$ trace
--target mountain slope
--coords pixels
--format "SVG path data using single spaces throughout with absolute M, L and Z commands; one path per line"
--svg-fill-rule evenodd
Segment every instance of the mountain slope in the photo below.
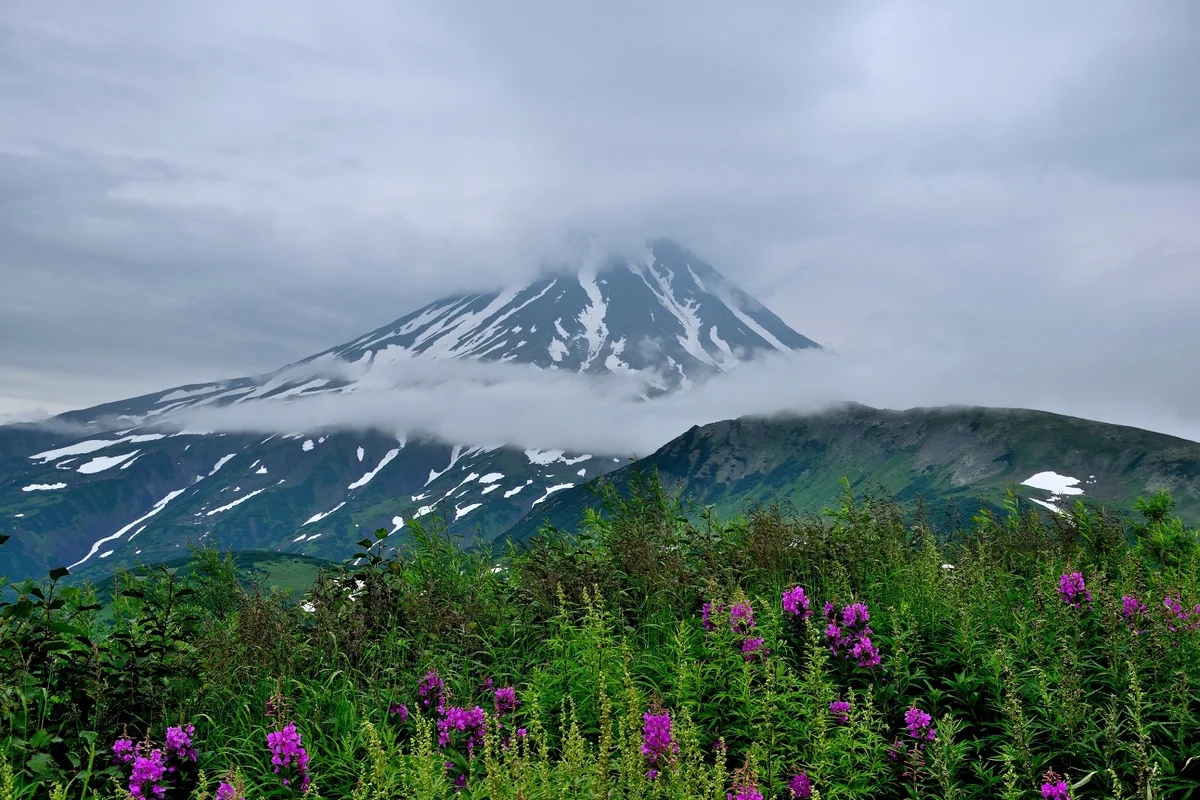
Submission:
M 728 516 L 745 511 L 750 502 L 788 501 L 800 510 L 818 510 L 836 500 L 842 476 L 859 490 L 881 488 L 907 501 L 922 496 L 935 514 L 971 514 L 982 505 L 999 506 L 1008 487 L 1018 484 L 1019 494 L 1047 509 L 1065 509 L 1076 497 L 1130 510 L 1134 499 L 1164 488 L 1172 493 L 1185 520 L 1200 521 L 1200 444 L 1143 430 L 1035 411 L 1006 409 L 950 408 L 887 411 L 852 405 L 817 415 L 763 419 L 744 418 L 693 428 L 645 459 L 556 496 L 510 530 L 513 539 L 527 539 L 545 522 L 570 530 L 577 524 L 585 508 L 599 505 L 592 489 L 603 481 L 625 486 L 637 470 L 659 470 L 664 486 Z
M 687 389 L 694 380 L 735 366 L 759 353 L 816 346 L 694 256 L 672 243 L 659 241 L 643 260 L 610 259 L 597 270 L 546 278 L 528 286 L 438 300 L 368 334 L 268 374 L 186 386 L 66 414 L 56 419 L 57 431 L 75 425 L 73 435 L 24 426 L 0 428 L 0 529 L 14 536 L 0 556 L 0 573 L 19 578 L 65 564 L 83 572 L 141 559 L 152 561 L 177 556 L 189 541 L 341 559 L 366 532 L 384 527 L 402 537 L 406 521 L 429 514 L 440 501 L 453 532 L 494 538 L 553 495 L 626 462 L 624 453 L 579 453 L 409 440 L 380 431 L 308 430 L 273 436 L 181 430 L 183 415 L 211 409 L 285 409 L 319 396 L 329 403 L 350 396 L 420 387 L 420 365 L 447 360 L 525 364 L 540 370 L 624 375 L 641 384 L 644 396 Z

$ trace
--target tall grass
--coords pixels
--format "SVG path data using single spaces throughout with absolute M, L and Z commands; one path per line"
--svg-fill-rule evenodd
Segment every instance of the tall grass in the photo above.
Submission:
M 1048 519 L 1012 498 L 1004 517 L 982 512 L 961 530 L 939 531 L 894 503 L 846 493 L 837 507 L 803 517 L 768 505 L 724 523 L 708 513 L 695 525 L 651 475 L 623 496 L 610 489 L 602 498 L 607 514 L 589 513 L 571 535 L 550 529 L 524 547 L 463 549 L 442 530 L 410 524 L 411 544 L 385 559 L 389 539 L 366 540 L 344 568 L 321 574 L 301 607 L 286 597 L 242 586 L 229 556 L 198 549 L 186 578 L 167 568 L 145 574 L 119 573 L 104 617 L 87 589 L 57 587 L 63 572 L 10 587 L 0 614 L 0 799 L 129 797 L 131 765 L 115 762 L 112 744 L 123 737 L 178 768 L 157 780 L 165 797 L 285 797 L 298 795 L 306 775 L 308 797 L 613 798 L 1033 798 L 1045 796 L 1158 798 L 1194 796 L 1200 781 L 1200 557 L 1196 534 L 1174 518 L 1163 494 L 1139 503 L 1136 522 L 1082 507 Z M 194 725 L 195 763 L 170 748 L 168 727 Z M 802 586 L 810 614 L 781 598 Z

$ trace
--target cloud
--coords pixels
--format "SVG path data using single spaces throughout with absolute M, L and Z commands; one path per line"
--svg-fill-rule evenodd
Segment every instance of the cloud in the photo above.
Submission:
M 159 424 L 167 428 L 227 432 L 291 433 L 336 430 L 381 430 L 405 438 L 432 438 L 452 443 L 511 445 L 527 448 L 561 448 L 608 455 L 646 456 L 691 427 L 734 417 L 816 412 L 849 401 L 893 409 L 947 405 L 993 405 L 1047 410 L 1161 431 L 1200 441 L 1200 420 L 1195 416 L 1193 399 L 1200 390 L 1200 378 L 1191 370 L 1176 371 L 1159 385 L 1165 390 L 1147 399 L 1139 382 L 1120 378 L 1141 370 L 1141 355 L 1131 351 L 1094 355 L 1085 350 L 1075 354 L 1049 348 L 1033 353 L 992 352 L 984 367 L 975 352 L 949 349 L 936 358 L 910 348 L 850 358 L 812 350 L 764 356 L 694 385 L 690 391 L 645 399 L 647 381 L 629 376 L 596 376 L 544 370 L 510 363 L 482 363 L 468 360 L 404 361 L 403 369 L 382 376 L 353 365 L 327 363 L 329 376 L 367 378 L 354 393 L 331 393 L 278 401 L 265 399 L 216 408 L 211 406 L 170 414 Z M 306 375 L 323 374 L 316 365 L 308 365 Z
M 917 363 L 949 364 L 948 350 L 1000 403 L 1017 384 L 1031 396 L 1070 396 L 1079 373 L 1031 365 L 1026 356 L 1049 349 L 1090 364 L 1092 386 L 1121 365 L 1139 376 L 1142 393 L 1120 393 L 1123 414 L 1148 414 L 1175 390 L 1175 374 L 1200 360 L 1200 232 L 1200 16 L 1200 7 L 1189 2 L 960 3 L 935 9 L 915 3 L 755 4 L 609 2 L 602 5 L 460 2 L 214 3 L 149 2 L 119 19 L 92 3 L 15 6 L 0 25 L 0 101 L 6 112 L 0 152 L 0 412 L 87 406 L 177 385 L 269 371 L 376 328 L 444 293 L 488 290 L 582 258 L 577 230 L 618 248 L 661 234 L 684 242 L 803 333 L 845 355 L 877 360 L 903 346 Z M 984 358 L 1014 365 L 1005 385 L 992 385 Z

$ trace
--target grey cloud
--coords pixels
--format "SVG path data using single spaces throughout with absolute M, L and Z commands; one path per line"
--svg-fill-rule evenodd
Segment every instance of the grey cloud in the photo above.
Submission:
M 978 402 L 1035 401 L 1110 395 L 1106 413 L 1141 414 L 1175 393 L 1174 375 L 1200 359 L 1200 233 L 1200 87 L 1200 10 L 1191 2 L 959 3 L 934 10 L 920 4 L 638 3 L 622 1 L 593 7 L 536 3 L 146 3 L 120 18 L 91 4 L 13 7 L 0 31 L 0 102 L 7 111 L 0 143 L 0 408 L 81 406 L 183 383 L 268 371 L 376 327 L 444 293 L 528 279 L 545 266 L 584 257 L 570 231 L 592 231 L 607 246 L 631 248 L 647 236 L 670 235 L 694 249 L 803 333 L 857 359 L 908 346 L 928 363 L 982 372 Z M 1116 366 L 1146 382 L 1137 396 L 1107 388 Z M 1070 369 L 1030 366 L 1027 355 L 1068 352 Z M 1002 385 L 988 378 L 995 359 L 1014 366 Z M 915 388 L 925 374 L 892 377 Z
M 1163 377 L 1158 395 L 1147 399 L 1138 384 L 1118 377 L 1143 368 L 1141 355 L 1133 352 L 1071 353 L 1048 348 L 1040 352 L 1018 353 L 995 347 L 981 366 L 978 349 L 948 348 L 935 358 L 913 348 L 892 348 L 864 356 L 835 356 L 817 350 L 765 357 L 699 383 L 686 393 L 641 400 L 643 384 L 634 378 L 551 372 L 520 365 L 466 361 L 409 361 L 387 388 L 365 388 L 347 395 L 320 395 L 283 401 L 259 400 L 218 408 L 207 407 L 175 413 L 159 424 L 168 429 L 277 433 L 378 429 L 409 438 L 430 437 L 453 443 L 505 444 L 528 448 L 562 448 L 609 455 L 646 455 L 694 425 L 735 417 L 814 412 L 851 400 L 878 407 L 899 409 L 938 405 L 990 405 L 1035 408 L 1135 426 L 1200 440 L 1200 420 L 1195 417 L 1193 399 L 1200 390 L 1200 375 L 1181 369 Z M 307 366 L 305 376 L 329 369 L 339 377 L 353 376 L 361 367 L 328 364 Z M 1094 392 L 1093 377 L 1102 371 L 1111 378 L 1104 392 Z

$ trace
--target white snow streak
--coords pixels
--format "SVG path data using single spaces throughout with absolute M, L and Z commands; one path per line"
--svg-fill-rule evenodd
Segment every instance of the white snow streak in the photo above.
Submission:
M 265 491 L 264 487 L 249 493 L 224 506 L 205 512 L 208 517 L 218 513 L 231 509 L 240 504 Z
M 456 507 L 455 521 L 481 506 L 483 503 L 474 503 L 460 508 Z
M 1060 475 L 1052 471 L 1046 471 L 1035 474 L 1021 483 L 1024 485 L 1045 490 L 1057 495 L 1082 495 L 1084 490 L 1076 486 L 1081 482 L 1076 478 Z
M 574 483 L 567 483 L 565 484 L 561 484 L 549 487 L 545 489 L 545 494 L 540 498 L 534 501 L 533 506 L 535 506 L 544 501 L 554 492 L 573 487 Z
M 316 514 L 305 521 L 302 525 L 302 527 L 319 521 L 334 513 L 346 505 L 345 500 L 329 511 Z
M 224 456 L 218 460 L 214 466 L 210 471 L 208 475 L 211 476 L 215 474 L 219 470 L 230 460 L 236 456 L 236 453 L 232 453 Z
M 157 502 L 148 513 L 128 524 L 113 534 L 95 542 L 87 554 L 81 559 L 73 564 L 69 565 L 68 569 L 72 569 L 84 563 L 97 553 L 102 545 L 120 537 L 133 528 L 161 511 L 171 501 L 183 493 L 187 489 L 180 489 L 173 491 Z
M 66 488 L 68 484 L 59 482 L 61 483 L 49 484 L 32 484 L 21 488 L 23 492 L 56 490 Z
M 389 463 L 399 454 L 401 448 L 395 448 L 387 452 L 377 466 L 347 487 L 348 490 L 353 490 L 366 485 Z
M 120 464 L 130 458 L 136 455 L 139 451 L 135 451 L 115 456 L 99 456 L 82 465 L 77 468 L 78 472 L 84 474 L 95 474 L 104 471 Z

